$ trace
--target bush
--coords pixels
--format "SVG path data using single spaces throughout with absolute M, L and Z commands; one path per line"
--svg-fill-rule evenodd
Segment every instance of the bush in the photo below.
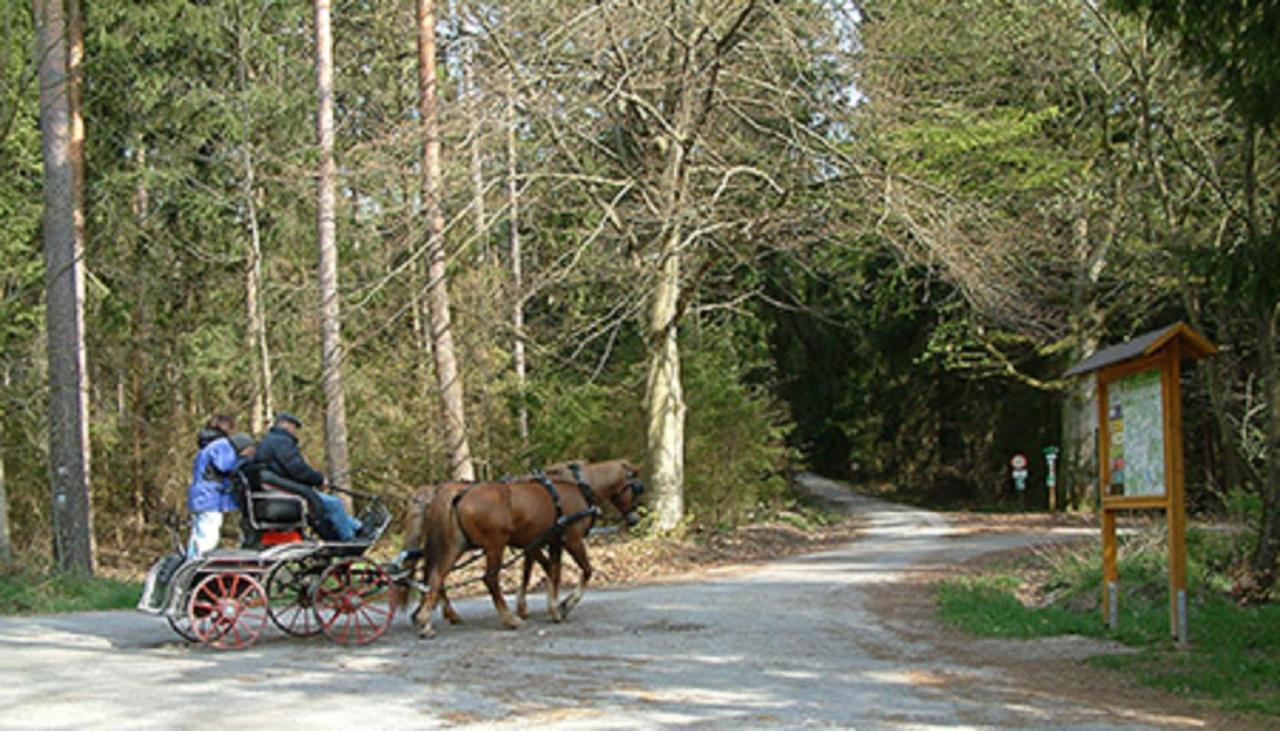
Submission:
M 131 582 L 101 577 L 87 577 L 75 574 L 63 573 L 46 574 L 30 568 L 9 568 L 0 573 L 0 614 L 43 613 L 133 608 L 136 604 L 142 587 L 140 582 Z

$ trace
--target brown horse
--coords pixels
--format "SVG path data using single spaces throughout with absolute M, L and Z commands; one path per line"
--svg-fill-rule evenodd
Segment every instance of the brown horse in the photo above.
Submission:
M 423 638 L 436 635 L 430 621 L 437 601 L 446 600 L 444 582 L 460 556 L 469 547 L 481 548 L 486 560 L 484 581 L 504 626 L 515 630 L 522 622 L 509 612 L 498 578 L 505 548 L 536 549 L 545 546 L 548 554 L 544 568 L 548 574 L 548 609 L 554 621 L 563 619 L 558 601 L 561 550 L 567 550 L 583 573 L 575 594 L 565 602 L 565 612 L 580 601 L 592 572 L 583 542 L 594 514 L 588 512 L 594 501 L 610 502 L 622 515 L 632 515 L 643 488 L 632 469 L 617 469 L 620 478 L 612 483 L 585 487 L 576 481 L 528 480 L 509 482 L 450 483 L 440 487 L 429 504 L 420 535 L 426 544 L 423 579 L 428 589 L 413 616 Z M 456 616 L 445 616 L 455 622 Z
M 634 509 L 636 500 L 643 491 L 643 485 L 638 479 L 639 468 L 626 460 L 617 459 L 600 462 L 569 462 L 553 464 L 544 469 L 545 475 L 554 480 L 585 484 L 594 493 L 598 487 L 603 491 L 615 490 L 618 484 L 631 487 L 631 510 L 624 510 L 614 503 L 629 527 L 633 527 L 639 519 Z M 551 579 L 549 561 L 539 549 L 526 553 L 522 568 L 522 578 L 517 595 L 516 612 L 520 618 L 527 619 L 529 615 L 527 604 L 527 590 L 530 583 L 533 562 L 537 561 L 547 575 L 549 584 Z M 585 576 L 577 591 L 559 607 L 559 613 L 549 606 L 549 613 L 554 621 L 560 621 L 580 602 L 585 583 Z M 548 600 L 550 605 L 553 600 L 549 592 Z

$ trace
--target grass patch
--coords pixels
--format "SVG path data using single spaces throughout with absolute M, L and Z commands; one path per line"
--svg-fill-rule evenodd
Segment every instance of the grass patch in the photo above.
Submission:
M 0 570 L 0 614 L 51 613 L 96 610 L 126 609 L 135 607 L 142 588 L 141 583 L 100 577 L 84 577 L 79 575 L 60 573 L 48 574 L 20 568 Z
M 1237 547 L 1213 535 L 1189 535 L 1189 621 L 1191 647 L 1180 651 L 1169 637 L 1169 609 L 1163 531 L 1144 532 L 1123 541 L 1120 551 L 1119 626 L 1114 632 L 1104 625 L 1100 612 L 1101 562 L 1098 546 L 1047 549 L 981 574 L 946 580 L 935 586 L 941 620 L 966 632 L 988 637 L 1025 638 L 1072 634 L 1116 640 L 1138 649 L 1137 653 L 1095 657 L 1090 663 L 1124 673 L 1144 684 L 1208 702 L 1221 709 L 1280 716 L 1280 604 L 1237 606 L 1223 591 L 1228 583 L 1218 569 L 1230 565 L 1229 556 Z

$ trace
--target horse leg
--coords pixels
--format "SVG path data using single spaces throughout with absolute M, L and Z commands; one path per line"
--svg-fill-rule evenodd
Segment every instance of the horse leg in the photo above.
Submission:
M 559 543 L 550 547 L 549 552 L 549 558 L 545 569 L 548 579 L 547 599 L 549 616 L 553 622 L 559 623 L 563 621 L 564 615 L 560 612 L 558 598 L 561 575 L 563 548 Z
M 530 583 L 535 553 L 540 553 L 540 549 L 533 549 L 525 552 L 522 564 L 522 579 L 517 593 L 516 610 L 517 615 L 523 619 L 527 619 L 529 615 L 527 604 L 527 590 Z
M 486 570 L 484 576 L 484 582 L 489 591 L 495 607 L 504 626 L 510 629 L 518 629 L 523 621 L 513 615 L 509 610 L 501 589 L 499 572 L 502 564 L 504 545 L 500 544 L 495 548 L 491 547 L 485 549 L 486 559 Z
M 561 613 L 566 617 L 569 613 L 581 600 L 592 573 L 592 569 L 585 549 L 585 545 L 580 537 L 566 540 L 565 546 L 574 560 L 581 572 L 580 581 L 574 592 L 560 606 Z
M 436 604 L 445 595 L 444 584 L 445 580 L 461 552 L 459 548 L 449 547 L 444 552 L 441 561 L 436 565 L 430 565 L 437 562 L 427 561 L 428 569 L 423 573 L 428 573 L 427 582 L 428 590 L 414 615 L 414 621 L 419 629 L 419 637 L 424 638 L 432 638 L 436 636 L 436 632 L 432 625 L 432 617 Z
M 440 591 L 440 596 L 442 604 L 442 614 L 452 626 L 463 623 L 462 617 L 456 612 L 447 595 L 447 591 L 442 587 Z

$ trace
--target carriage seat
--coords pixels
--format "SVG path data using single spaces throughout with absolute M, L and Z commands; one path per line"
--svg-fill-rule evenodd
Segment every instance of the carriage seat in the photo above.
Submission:
M 276 487 L 283 483 L 287 489 L 291 482 L 267 470 L 257 470 L 246 466 L 237 471 L 241 483 L 242 505 L 251 526 L 258 531 L 296 531 L 308 526 L 308 512 L 307 501 L 301 496 Z

